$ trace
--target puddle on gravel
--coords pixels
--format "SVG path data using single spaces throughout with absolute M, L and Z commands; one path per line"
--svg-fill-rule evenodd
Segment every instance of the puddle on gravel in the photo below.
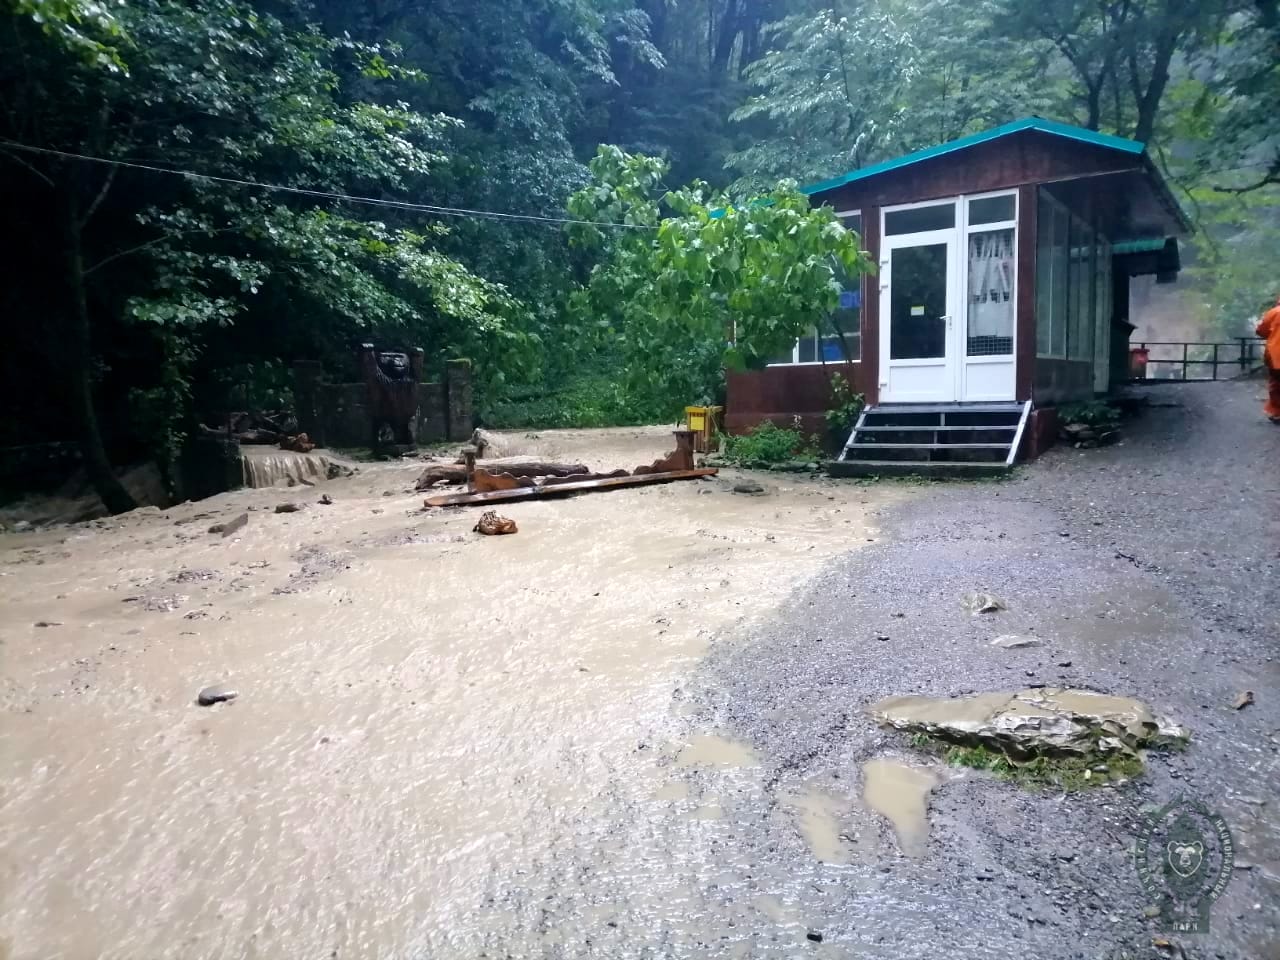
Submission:
M 929 792 L 941 781 L 935 772 L 894 760 L 879 758 L 863 763 L 864 784 L 863 798 L 868 808 L 888 819 L 894 830 L 903 853 L 908 856 L 919 857 L 925 853 L 928 836 L 927 804 Z
M 695 820 L 703 820 L 712 821 L 723 820 L 725 816 L 724 808 L 718 803 L 713 802 L 701 805 L 684 815 L 686 819 Z
M 691 738 L 687 744 L 680 750 L 676 760 L 676 766 L 683 768 L 696 767 L 733 768 L 758 766 L 760 762 L 757 754 L 750 746 L 718 735 L 698 735 Z
M 687 799 L 690 794 L 689 787 L 687 783 L 680 781 L 672 781 L 659 788 L 654 794 L 654 799 L 660 801 L 678 801 Z
M 787 806 L 791 809 L 798 829 L 815 858 L 823 863 L 843 865 L 853 862 L 854 848 L 842 822 L 847 823 L 853 805 L 848 799 L 837 795 L 820 783 L 808 782 L 796 793 L 787 798 Z

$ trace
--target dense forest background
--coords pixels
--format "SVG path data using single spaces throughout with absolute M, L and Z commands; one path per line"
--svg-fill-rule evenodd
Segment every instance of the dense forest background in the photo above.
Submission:
M 663 159 L 654 175 L 671 188 L 693 181 L 747 197 L 790 177 L 805 183 L 1023 116 L 1039 114 L 1147 142 L 1197 224 L 1181 295 L 1184 309 L 1205 334 L 1239 334 L 1274 290 L 1280 218 L 1280 2 L 1268 0 L 524 0 L 0 0 L 0 189 L 5 221 L 0 306 L 6 325 L 0 445 L 78 439 L 100 490 L 110 488 L 110 464 L 151 455 L 168 464 L 195 418 L 237 406 L 286 403 L 291 361 L 313 357 L 341 376 L 361 340 L 425 347 L 431 366 L 458 355 L 474 360 L 484 412 L 492 421 L 587 425 L 651 420 L 698 396 L 675 396 L 659 370 L 623 377 L 628 324 L 582 309 L 579 294 L 601 249 L 573 244 L 568 199 L 593 181 L 587 165 L 601 143 Z

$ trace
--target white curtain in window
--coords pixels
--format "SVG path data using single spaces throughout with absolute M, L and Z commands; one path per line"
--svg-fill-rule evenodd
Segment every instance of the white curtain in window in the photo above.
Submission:
M 1013 332 L 1013 311 L 1012 298 L 1014 273 L 1013 230 L 997 231 L 971 234 L 969 240 L 969 337 L 993 336 L 998 337 L 1011 337 Z

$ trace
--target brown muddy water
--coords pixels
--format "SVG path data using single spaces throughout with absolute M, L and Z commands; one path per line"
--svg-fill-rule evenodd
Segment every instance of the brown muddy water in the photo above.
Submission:
M 513 877 L 537 890 L 538 869 L 563 846 L 571 823 L 606 834 L 611 810 L 627 809 L 641 817 L 720 816 L 720 797 L 690 791 L 682 776 L 704 767 L 754 777 L 755 753 L 682 715 L 678 688 L 712 643 L 731 643 L 828 558 L 874 538 L 874 512 L 892 494 L 814 481 L 766 478 L 768 497 L 734 496 L 727 478 L 502 507 L 520 526 L 517 536 L 485 538 L 471 532 L 477 512 L 422 510 L 413 466 L 377 465 L 344 480 L 240 492 L 172 509 L 0 538 L 1 661 L 0 957 L 51 958 L 475 956 L 496 937 L 513 956 L 542 953 L 548 935 L 481 909 Z M 667 430 L 550 433 L 520 440 L 520 452 L 579 457 L 590 464 L 633 467 L 670 449 Z M 830 807 L 812 798 L 805 834 L 829 857 L 840 853 Z M 214 682 L 234 685 L 240 698 L 208 708 L 195 704 L 199 689 Z M 246 510 L 250 522 L 231 538 L 206 531 Z M 306 504 L 300 513 L 274 514 L 285 499 Z

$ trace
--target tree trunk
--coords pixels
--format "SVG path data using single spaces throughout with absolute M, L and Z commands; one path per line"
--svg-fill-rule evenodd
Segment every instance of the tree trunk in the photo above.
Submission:
M 1133 138 L 1142 143 L 1148 143 L 1152 138 L 1161 101 L 1170 78 L 1169 67 L 1176 48 L 1176 39 L 1169 39 L 1161 42 L 1157 49 L 1149 80 L 1144 91 L 1140 84 L 1135 84 L 1135 95 L 1137 110 L 1137 119 Z M 1136 79 L 1138 72 L 1135 56 L 1131 60 L 1133 73 Z
M 91 336 L 84 280 L 84 267 L 81 243 L 81 227 L 74 183 L 64 184 L 64 240 L 70 301 L 68 313 L 69 334 L 66 345 L 69 359 L 69 399 L 77 420 L 84 467 L 90 481 L 106 507 L 113 515 L 136 509 L 137 504 L 116 477 L 106 453 L 93 404 Z

